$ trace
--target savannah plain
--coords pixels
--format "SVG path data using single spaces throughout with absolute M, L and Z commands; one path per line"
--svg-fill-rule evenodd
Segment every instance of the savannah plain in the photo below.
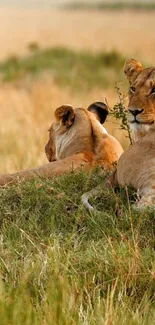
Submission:
M 82 172 L 59 176 L 55 179 L 38 179 L 0 188 L 0 325 L 155 325 L 155 216 L 153 211 L 138 212 L 131 207 L 137 196 L 132 189 L 119 189 L 116 193 L 111 189 L 101 189 L 101 198 L 92 198 L 91 202 L 97 210 L 93 213 L 88 213 L 81 204 L 81 195 L 104 181 L 104 174 L 98 169 L 89 174 Z M 107 101 L 111 109 L 119 101 L 118 88 L 123 98 L 124 105 L 127 106 L 127 82 L 123 73 L 123 66 L 126 59 L 133 57 L 147 65 L 154 65 L 155 41 L 154 33 L 155 27 L 155 11 L 120 11 L 74 10 L 19 9 L 2 7 L 0 11 L 0 145 L 0 173 L 12 172 L 25 168 L 33 167 L 48 162 L 43 150 L 48 138 L 48 129 L 52 123 L 54 110 L 59 106 L 66 103 L 87 108 L 94 100 Z M 121 129 L 118 122 L 110 117 L 106 123 L 107 129 L 120 140 L 125 148 L 129 144 L 125 134 Z

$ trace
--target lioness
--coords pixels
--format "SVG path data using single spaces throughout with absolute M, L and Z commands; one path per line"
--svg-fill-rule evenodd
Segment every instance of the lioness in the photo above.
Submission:
M 128 119 L 132 133 L 132 137 L 134 142 L 132 146 L 127 149 L 120 159 L 117 166 L 117 170 L 115 174 L 115 180 L 121 185 L 132 185 L 138 192 L 139 200 L 137 203 L 137 208 L 143 209 L 147 206 L 155 207 L 155 68 L 143 68 L 140 62 L 130 58 L 125 64 L 124 71 L 129 81 L 130 86 L 129 91 L 129 101 L 128 108 L 129 114 Z
M 55 175 L 72 172 L 72 170 L 76 170 L 82 167 L 85 170 L 89 170 L 93 167 L 98 165 L 107 168 L 113 168 L 113 163 L 117 161 L 123 151 L 122 147 L 116 139 L 110 135 L 102 125 L 106 119 L 108 112 L 107 106 L 101 102 L 96 102 L 89 106 L 87 110 L 80 108 L 73 109 L 73 107 L 69 105 L 64 105 L 55 110 L 55 120 L 49 131 L 49 140 L 45 148 L 45 151 L 49 161 L 49 163 L 36 168 L 22 171 L 12 174 L 0 175 L 0 185 L 4 185 L 10 183 L 23 179 L 30 179 L 36 177 L 46 177 L 50 178 Z
M 132 134 L 133 144 L 123 153 L 118 162 L 116 171 L 113 174 L 111 182 L 113 186 L 119 185 L 123 186 L 130 185 L 137 190 L 139 200 L 135 206 L 139 209 L 143 209 L 146 207 L 151 207 L 155 208 L 155 68 L 143 68 L 141 64 L 134 59 L 130 59 L 125 63 L 124 70 L 130 85 L 129 89 L 128 120 Z M 83 195 L 82 200 L 86 207 L 92 209 L 88 202 L 88 198 L 93 195 L 98 193 L 98 189 Z

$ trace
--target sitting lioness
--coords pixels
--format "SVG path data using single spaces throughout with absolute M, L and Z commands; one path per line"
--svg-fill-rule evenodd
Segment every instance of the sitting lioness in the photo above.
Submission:
M 82 168 L 85 170 L 89 170 L 93 167 L 98 165 L 108 169 L 113 168 L 113 164 L 118 160 L 123 151 L 122 147 L 116 139 L 110 135 L 102 125 L 106 119 L 108 112 L 107 106 L 101 102 L 96 102 L 89 106 L 87 110 L 80 108 L 73 109 L 73 107 L 69 105 L 64 105 L 55 110 L 55 120 L 49 131 L 49 140 L 45 148 L 45 151 L 49 161 L 49 163 L 36 168 L 22 171 L 12 174 L 5 174 L 0 176 L 0 185 L 4 185 L 9 183 L 13 183 L 19 180 L 25 180 L 37 177 L 50 178 L 56 175 L 64 173 L 69 173 L 78 169 Z
M 128 120 L 132 134 L 133 144 L 123 153 L 118 162 L 116 171 L 114 173 L 111 180 L 112 186 L 122 185 L 120 186 L 130 185 L 137 190 L 137 198 L 139 198 L 135 207 L 139 209 L 143 209 L 146 207 L 151 207 L 155 208 L 155 68 L 143 68 L 139 62 L 133 59 L 129 59 L 125 64 L 124 71 L 129 81 L 130 87 L 129 89 Z M 81 196 L 84 204 L 89 210 L 93 208 L 89 205 L 88 198 L 99 193 L 99 189 L 95 189 Z
M 139 62 L 133 59 L 129 59 L 125 64 L 124 71 L 129 81 L 130 86 L 129 91 L 129 99 L 128 110 L 129 112 L 128 119 L 132 133 L 133 145 L 128 148 L 119 160 L 115 174 L 115 182 L 123 186 L 126 185 L 130 185 L 138 191 L 139 200 L 137 203 L 137 208 L 142 209 L 146 207 L 155 207 L 155 68 L 143 68 Z

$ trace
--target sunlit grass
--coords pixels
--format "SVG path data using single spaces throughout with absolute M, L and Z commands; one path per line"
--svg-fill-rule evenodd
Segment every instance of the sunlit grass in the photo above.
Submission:
M 1 252 L 1 284 L 0 307 L 2 324 L 52 324 L 81 324 L 153 324 L 155 283 L 154 278 L 154 238 L 155 220 L 153 214 L 144 213 L 140 214 L 129 209 L 125 192 L 121 191 L 117 196 L 112 190 L 102 191 L 102 196 L 97 200 L 93 200 L 93 204 L 100 212 L 89 215 L 81 205 L 80 197 L 83 192 L 91 188 L 101 181 L 100 170 L 89 176 L 81 172 L 67 176 L 62 176 L 52 181 L 42 181 L 38 179 L 34 182 L 21 184 L 0 190 L 0 200 L 1 212 L 0 216 L 1 234 L 0 240 Z

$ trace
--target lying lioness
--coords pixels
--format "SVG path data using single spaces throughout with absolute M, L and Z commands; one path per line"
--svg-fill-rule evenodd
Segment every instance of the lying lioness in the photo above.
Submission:
M 124 71 L 129 81 L 130 86 L 129 91 L 128 120 L 132 133 L 133 144 L 123 153 L 118 162 L 116 170 L 112 177 L 111 183 L 114 187 L 118 184 L 122 186 L 130 185 L 137 190 L 138 197 L 139 199 L 135 207 L 139 209 L 143 209 L 146 207 L 150 207 L 155 208 L 155 68 L 143 68 L 140 62 L 130 58 L 125 64 Z M 82 200 L 87 208 L 92 209 L 87 199 L 91 196 L 98 194 L 98 190 L 95 189 L 83 195 Z
M 89 106 L 87 110 L 81 108 L 73 109 L 73 107 L 69 105 L 64 105 L 55 110 L 55 120 L 49 131 L 49 140 L 45 148 L 45 151 L 49 161 L 49 163 L 33 169 L 26 170 L 11 174 L 5 174 L 0 176 L 0 185 L 4 185 L 9 183 L 13 183 L 18 180 L 23 180 L 31 179 L 35 177 L 46 177 L 50 178 L 56 175 L 64 173 L 69 173 L 73 170 L 76 170 L 82 168 L 85 170 L 89 170 L 93 167 L 98 165 L 108 169 L 113 167 L 114 162 L 118 161 L 119 158 L 123 151 L 122 147 L 116 139 L 110 135 L 108 133 L 102 125 L 106 119 L 108 112 L 107 106 L 101 102 L 96 102 Z

